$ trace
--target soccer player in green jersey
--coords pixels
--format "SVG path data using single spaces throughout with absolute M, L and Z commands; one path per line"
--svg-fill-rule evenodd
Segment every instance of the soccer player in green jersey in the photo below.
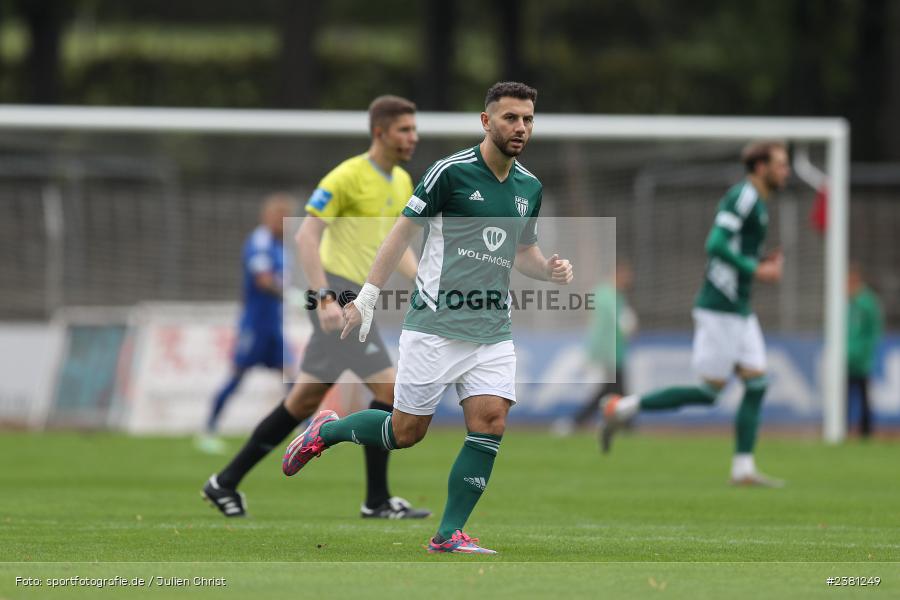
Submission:
M 454 383 L 464 413 L 468 434 L 449 475 L 447 504 L 437 532 L 428 545 L 429 552 L 492 553 L 462 531 L 464 526 L 488 483 L 511 405 L 515 403 L 515 357 L 510 327 L 509 280 L 512 267 L 529 277 L 564 285 L 572 281 L 572 264 L 556 255 L 546 258 L 537 245 L 537 219 L 543 190 L 539 181 L 516 159 L 531 138 L 536 91 L 522 83 L 502 82 L 489 88 L 481 120 L 485 135 L 483 141 L 435 163 L 426 173 L 381 248 L 357 298 L 345 307 L 344 337 L 359 325 L 361 343 L 368 335 L 380 290 L 419 228 L 426 227 L 424 248 L 416 279 L 417 285 L 401 334 L 393 414 L 367 410 L 339 419 L 329 411 L 321 411 L 304 434 L 295 439 L 284 454 L 283 471 L 290 476 L 333 444 L 350 441 L 391 450 L 413 446 L 424 437 L 443 392 Z
M 872 289 L 866 284 L 860 264 L 852 261 L 848 268 L 847 345 L 848 416 L 847 421 L 848 431 L 851 423 L 851 404 L 858 397 L 860 409 L 860 435 L 864 438 L 870 437 L 873 430 L 873 422 L 868 391 L 870 378 L 875 364 L 878 346 L 883 332 L 883 315 L 880 301 Z
M 762 401 L 767 387 L 765 343 L 758 321 L 750 306 L 751 291 L 754 280 L 773 284 L 781 279 L 783 258 L 779 251 L 760 259 L 768 224 L 767 203 L 774 192 L 783 188 L 790 173 L 787 151 L 782 142 L 753 142 L 743 150 L 742 159 L 747 171 L 746 179 L 732 187 L 720 201 L 714 223 L 706 242 L 708 260 L 704 282 L 695 302 L 694 310 L 693 367 L 703 380 L 701 385 L 672 387 L 637 396 L 611 396 L 604 401 L 604 424 L 600 434 L 604 453 L 609 451 L 613 435 L 640 411 L 670 410 L 689 405 L 712 405 L 730 377 L 735 374 L 743 380 L 745 391 L 735 422 L 736 446 L 731 469 L 731 484 L 781 486 L 782 482 L 763 476 L 756 468 L 753 455 Z

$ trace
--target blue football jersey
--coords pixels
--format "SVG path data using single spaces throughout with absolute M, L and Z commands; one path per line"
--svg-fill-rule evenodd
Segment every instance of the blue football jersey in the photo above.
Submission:
M 284 253 L 282 240 L 275 238 L 267 228 L 259 225 L 244 243 L 242 254 L 243 274 L 243 312 L 240 326 L 264 331 L 282 330 L 282 303 L 279 298 L 258 288 L 254 281 L 255 276 L 261 273 L 272 273 L 278 283 L 283 285 L 284 277 Z

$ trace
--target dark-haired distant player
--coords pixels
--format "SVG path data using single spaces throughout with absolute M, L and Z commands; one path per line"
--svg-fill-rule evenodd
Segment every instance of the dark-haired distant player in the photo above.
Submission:
M 245 445 L 226 467 L 207 481 L 202 493 L 226 516 L 243 516 L 246 510 L 244 496 L 236 490 L 243 477 L 302 422 L 316 411 L 327 392 L 345 370 L 352 370 L 375 395 L 370 407 L 383 416 L 390 414 L 394 400 L 395 369 L 377 330 L 365 345 L 339 339 L 343 320 L 338 298 L 359 292 L 378 249 L 412 192 L 412 179 L 400 165 L 411 159 L 418 140 L 414 103 L 396 96 L 380 96 L 371 103 L 369 112 L 372 141 L 368 151 L 344 161 L 325 176 L 306 204 L 307 215 L 297 235 L 300 262 L 310 286 L 312 334 L 305 351 L 298 379 L 285 400 L 260 422 Z M 366 447 L 367 494 L 360 513 L 365 518 L 421 518 L 429 516 L 431 511 L 413 508 L 408 501 L 390 494 L 387 481 L 388 450 Z M 404 247 L 398 271 L 412 279 L 416 270 L 416 261 L 411 249 Z
M 768 227 L 768 210 L 766 206 L 773 193 L 783 188 L 790 174 L 786 147 L 780 142 L 754 142 L 744 149 L 742 159 L 747 171 L 746 179 L 732 187 L 720 201 L 714 223 L 706 242 L 708 260 L 704 282 L 696 300 L 694 310 L 693 367 L 703 380 L 701 385 L 672 387 L 641 395 L 611 396 L 604 401 L 604 423 L 601 435 L 603 450 L 608 452 L 614 433 L 641 411 L 673 410 L 688 405 L 712 405 L 732 375 L 740 377 L 744 384 L 744 395 L 735 420 L 736 445 L 732 463 L 730 480 L 731 484 L 779 487 L 784 483 L 767 477 L 757 470 L 753 456 L 762 402 L 767 386 L 765 345 L 761 329 L 750 304 L 753 281 L 772 283 L 781 280 L 783 260 L 780 251 L 761 259 L 761 253 Z
M 215 454 L 223 452 L 225 448 L 224 442 L 216 436 L 219 419 L 228 401 L 238 388 L 247 371 L 255 365 L 278 370 L 292 378 L 293 360 L 284 339 L 281 326 L 282 318 L 284 255 L 282 242 L 284 217 L 289 217 L 293 210 L 293 198 L 283 193 L 276 193 L 266 198 L 261 208 L 259 225 L 245 241 L 242 251 L 243 278 L 242 289 L 243 310 L 241 314 L 230 377 L 214 397 L 206 425 L 206 433 L 196 439 L 197 448 L 205 452 Z
M 321 411 L 306 431 L 289 445 L 284 457 L 283 472 L 292 476 L 317 455 L 335 444 L 350 441 L 385 450 L 410 447 L 423 439 L 444 391 L 453 384 L 462 405 L 468 433 L 449 475 L 447 504 L 437 532 L 428 542 L 428 552 L 494 553 L 463 532 L 464 526 L 489 481 L 511 405 L 516 402 L 515 377 L 516 358 L 511 337 L 509 282 L 513 266 L 526 276 L 563 285 L 572 281 L 572 265 L 555 255 L 547 259 L 537 245 L 537 220 L 542 198 L 542 185 L 516 158 L 531 138 L 536 90 L 520 83 L 497 83 L 488 91 L 481 123 L 486 135 L 481 143 L 440 160 L 427 171 L 383 245 L 357 298 L 343 309 L 347 321 L 342 337 L 360 326 L 359 340 L 365 343 L 371 332 L 374 308 L 380 292 L 414 235 L 425 226 L 425 241 L 416 279 L 417 287 L 403 325 L 400 339 L 396 397 L 392 415 L 367 409 L 340 419 L 331 411 Z

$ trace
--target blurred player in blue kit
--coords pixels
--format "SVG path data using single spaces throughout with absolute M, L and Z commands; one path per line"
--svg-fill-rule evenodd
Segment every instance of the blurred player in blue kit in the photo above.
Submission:
M 291 197 L 283 193 L 276 193 L 265 199 L 262 205 L 259 224 L 245 241 L 242 250 L 242 309 L 229 379 L 215 395 L 206 425 L 206 434 L 197 438 L 197 448 L 209 453 L 222 453 L 225 449 L 224 442 L 215 436 L 220 417 L 227 402 L 237 390 L 246 372 L 255 365 L 282 371 L 288 380 L 292 379 L 294 360 L 282 334 L 282 313 L 284 278 L 283 218 L 292 216 L 294 204 Z

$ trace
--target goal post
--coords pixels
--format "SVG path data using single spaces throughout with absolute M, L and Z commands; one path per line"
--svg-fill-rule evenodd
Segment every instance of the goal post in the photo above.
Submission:
M 754 139 L 773 138 L 820 144 L 825 148 L 825 169 L 828 180 L 827 228 L 824 256 L 823 355 L 821 378 L 824 440 L 838 444 L 845 436 L 846 374 L 846 307 L 845 286 L 848 263 L 849 177 L 849 124 L 841 118 L 627 116 L 567 114 L 538 114 L 535 139 L 569 141 L 630 141 L 665 142 L 718 140 L 737 143 Z M 72 131 L 110 133 L 230 134 L 268 137 L 285 136 L 315 136 L 319 138 L 365 138 L 368 134 L 367 113 L 360 111 L 298 111 L 87 107 L 4 105 L 0 109 L 0 131 Z M 472 138 L 481 135 L 477 115 L 470 113 L 443 113 L 421 112 L 416 116 L 421 137 Z

